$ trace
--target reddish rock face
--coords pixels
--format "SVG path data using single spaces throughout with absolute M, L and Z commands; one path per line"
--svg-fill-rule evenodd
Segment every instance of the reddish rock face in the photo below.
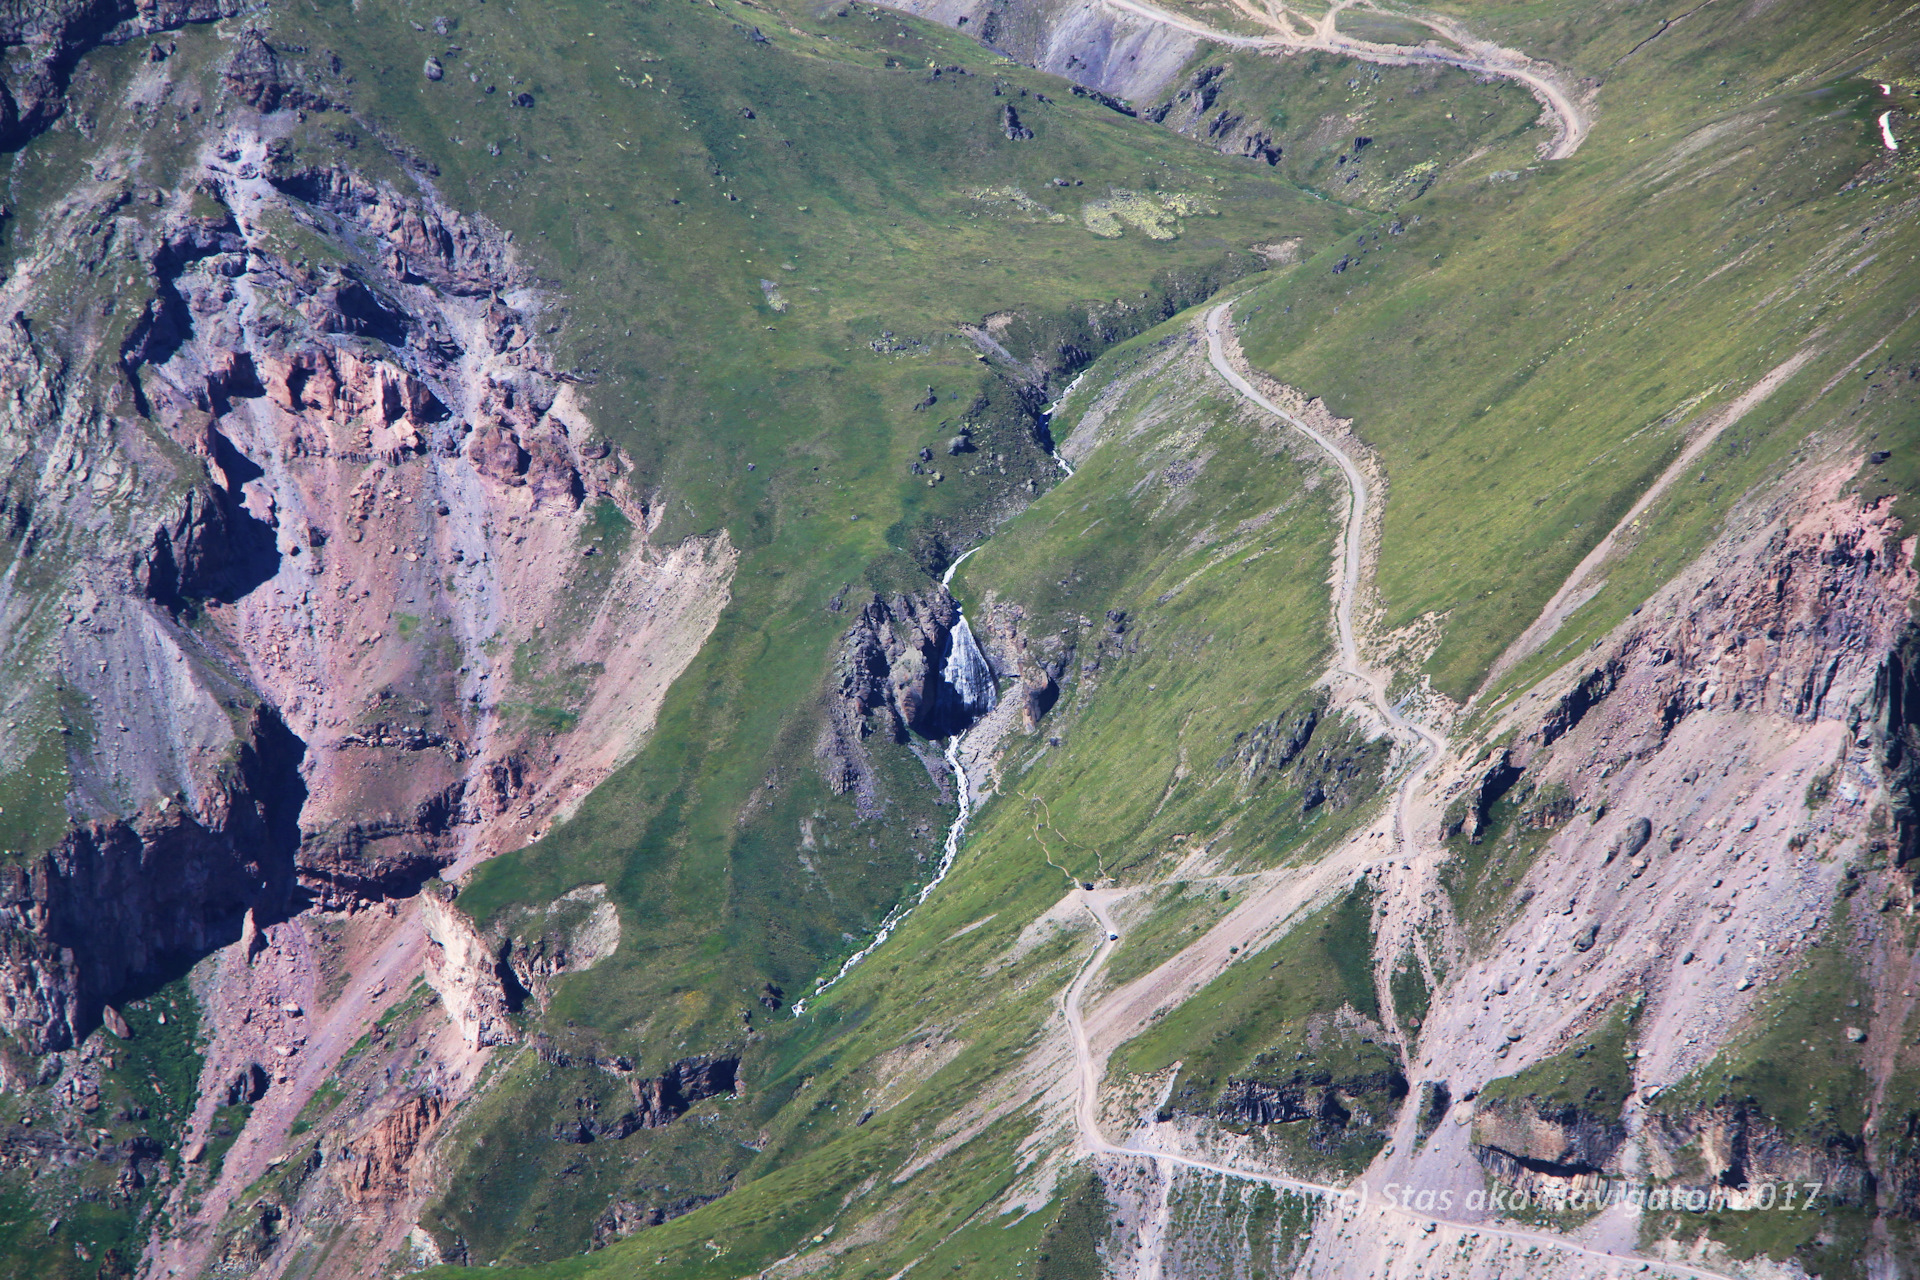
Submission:
M 403 369 L 383 361 L 364 359 L 348 351 L 319 348 L 286 354 L 267 352 L 254 361 L 264 393 L 273 406 L 300 419 L 292 432 L 299 456 L 396 463 L 423 451 L 433 425 L 448 418 L 448 411 L 427 385 Z
M 653 505 L 531 338 L 524 285 L 503 235 L 478 222 L 341 169 L 279 173 L 264 140 L 238 131 L 184 204 L 138 243 L 160 288 L 97 362 L 125 370 L 146 425 L 99 433 L 82 465 L 118 488 L 67 485 L 36 510 L 92 541 L 44 591 L 71 614 L 44 671 L 105 730 L 74 762 L 70 832 L 54 847 L 16 857 L 0 919 L 0 1030 L 36 1052 L 64 1049 L 91 1030 L 137 976 L 230 943 L 307 905 L 346 907 L 413 891 L 451 864 L 527 843 L 637 749 L 663 696 L 723 607 L 734 555 L 723 534 L 663 549 L 650 544 Z M 60 422 L 78 392 L 19 320 L 0 324 L 0 387 L 30 424 Z M 289 218 L 348 232 L 342 242 L 379 247 L 324 274 L 282 256 L 263 224 Z
M 457 858 L 529 838 L 557 802 L 576 796 L 614 764 L 646 716 L 581 716 L 568 728 L 500 715 L 507 701 L 550 707 L 571 697 L 629 699 L 671 670 L 642 650 L 656 625 L 673 625 L 697 597 L 703 618 L 717 603 L 709 542 L 661 555 L 645 544 L 650 512 L 621 480 L 626 463 L 605 445 L 583 452 L 585 417 L 537 347 L 515 298 L 519 280 L 503 237 L 484 225 L 332 168 L 276 178 L 283 203 L 340 219 L 385 248 L 382 259 L 321 276 L 256 244 L 247 213 L 182 235 L 169 254 L 187 318 L 166 337 L 140 343 L 171 354 L 151 368 L 157 414 L 176 439 L 204 460 L 214 489 L 205 506 L 221 520 L 195 543 L 169 539 L 182 598 L 221 555 L 233 562 L 218 625 L 246 660 L 246 676 L 308 745 L 298 862 L 301 885 L 325 905 L 407 891 Z M 616 508 L 633 531 L 625 547 L 592 546 L 606 561 L 581 556 L 590 507 Z M 567 674 L 583 668 L 605 673 L 588 688 Z M 539 634 L 549 618 L 569 621 L 563 633 Z M 264 307 L 275 320 L 234 324 Z M 305 332 L 287 328 L 287 314 L 307 317 Z M 651 601 L 646 620 L 632 615 L 639 599 Z M 247 558 L 226 549 L 251 538 Z
M 334 1177 L 348 1203 L 358 1208 L 372 1210 L 411 1195 L 424 1144 L 442 1116 L 443 1101 L 435 1094 L 417 1094 L 403 1100 L 352 1141 L 342 1146 L 335 1158 Z
M 466 453 L 482 475 L 500 484 L 514 486 L 525 485 L 530 456 L 521 446 L 519 438 L 508 425 L 500 423 L 476 432 Z

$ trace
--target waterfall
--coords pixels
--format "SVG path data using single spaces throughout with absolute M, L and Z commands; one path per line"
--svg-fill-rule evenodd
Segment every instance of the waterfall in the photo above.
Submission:
M 970 720 L 991 711 L 997 703 L 997 690 L 992 669 L 978 646 L 965 617 L 961 615 L 950 633 L 948 654 L 942 672 L 942 679 L 953 691 Z
M 947 657 L 942 668 L 943 693 L 962 713 L 962 727 L 947 737 L 943 753 L 952 771 L 956 790 L 957 812 L 945 836 L 942 858 L 934 875 L 913 898 L 896 906 L 885 919 L 871 941 L 846 960 L 834 975 L 820 981 L 806 998 L 793 1002 L 790 1012 L 797 1018 L 805 1013 L 809 1002 L 842 980 L 861 962 L 883 945 L 914 908 L 925 902 L 952 869 L 972 815 L 973 800 L 961 748 L 967 728 L 997 704 L 997 689 L 992 668 L 980 649 L 964 616 L 958 617 L 950 633 Z

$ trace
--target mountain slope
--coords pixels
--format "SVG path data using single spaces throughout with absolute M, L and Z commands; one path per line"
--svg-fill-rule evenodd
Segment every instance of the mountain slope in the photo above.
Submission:
M 47 12 L 22 20 L 7 230 L 7 534 L 0 611 L 11 666 L 0 803 L 13 903 L 4 922 L 5 1266 L 21 1273 L 328 1275 L 532 1263 L 536 1274 L 1373 1274 L 1398 1265 L 1496 1275 L 1605 1269 L 1609 1251 L 1692 1276 L 1750 1264 L 1830 1275 L 1897 1272 L 1915 1214 L 1909 1040 L 1911 458 L 1916 395 L 1911 36 L 1897 6 L 1703 8 L 1671 21 L 1591 2 L 1475 12 L 870 7 L 699 3 L 428 10 L 363 0 L 251 11 Z

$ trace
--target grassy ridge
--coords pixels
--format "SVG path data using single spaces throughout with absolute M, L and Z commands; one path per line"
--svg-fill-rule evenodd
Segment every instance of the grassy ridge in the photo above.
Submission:
M 1594 132 L 1573 160 L 1461 181 L 1398 208 L 1394 222 L 1332 248 L 1242 311 L 1248 353 L 1277 376 L 1325 397 L 1382 456 L 1390 479 L 1379 580 L 1391 627 L 1433 611 L 1445 617 L 1445 637 L 1429 666 L 1438 687 L 1459 698 L 1474 691 L 1496 654 L 1530 622 L 1556 586 L 1677 454 L 1690 430 L 1801 348 L 1817 352 L 1801 373 L 1746 416 L 1646 517 L 1605 590 L 1524 676 L 1613 623 L 1709 538 L 1728 502 L 1792 457 L 1809 431 L 1835 425 L 1865 435 L 1912 423 L 1912 392 L 1890 382 L 1860 405 L 1828 381 L 1885 340 L 1884 355 L 1912 349 L 1913 219 L 1896 211 L 1913 193 L 1913 161 L 1883 151 L 1872 119 L 1879 74 L 1911 73 L 1912 46 L 1850 54 L 1857 61 L 1809 76 L 1881 12 L 1808 5 L 1755 18 L 1707 9 L 1610 73 Z M 1633 25 L 1575 22 L 1578 6 L 1556 6 L 1562 39 L 1595 60 L 1630 38 Z

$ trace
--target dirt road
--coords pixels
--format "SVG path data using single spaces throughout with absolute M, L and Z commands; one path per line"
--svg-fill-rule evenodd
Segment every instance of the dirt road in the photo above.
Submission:
M 1662 1260 L 1595 1250 L 1549 1232 L 1504 1228 L 1483 1222 L 1465 1222 L 1407 1208 L 1387 1198 L 1266 1172 L 1242 1169 L 1176 1154 L 1115 1145 L 1106 1138 L 1097 1121 L 1097 1096 L 1105 1059 L 1091 1050 L 1083 1021 L 1081 1003 L 1085 990 L 1121 942 L 1120 930 L 1104 909 L 1114 891 L 1086 891 L 1076 887 L 1070 894 L 1089 911 L 1101 932 L 1101 941 L 1063 996 L 1063 1011 L 1073 1045 L 1073 1065 L 1077 1086 L 1074 1114 L 1082 1142 L 1089 1151 L 1112 1156 L 1155 1161 L 1163 1166 L 1177 1166 L 1270 1186 L 1347 1207 L 1357 1219 L 1372 1214 L 1388 1223 L 1417 1232 L 1447 1228 L 1462 1235 L 1476 1235 L 1555 1250 L 1564 1256 L 1595 1264 L 1597 1274 L 1617 1275 L 1630 1270 L 1702 1280 L 1727 1280 L 1726 1274 Z
M 1344 35 L 1335 30 L 1338 13 L 1357 6 L 1350 0 L 1334 4 L 1321 19 L 1309 22 L 1282 11 L 1280 17 L 1245 3 L 1236 6 L 1243 15 L 1271 27 L 1274 34 L 1253 36 L 1223 31 L 1145 0 L 1103 0 L 1110 8 L 1232 48 L 1321 50 L 1377 64 L 1401 66 L 1438 65 L 1514 80 L 1529 90 L 1550 118 L 1555 136 L 1543 155 L 1548 159 L 1565 159 L 1575 154 L 1591 127 L 1591 118 L 1561 81 L 1559 71 L 1520 52 L 1477 37 L 1451 18 L 1396 9 L 1391 17 L 1423 26 L 1463 50 L 1457 53 L 1432 42 L 1416 46 L 1379 43 Z M 1295 24 L 1308 28 L 1303 35 Z
M 1100 933 L 1097 947 L 1062 996 L 1062 1011 L 1071 1041 L 1075 1124 L 1084 1148 L 1093 1153 L 1150 1161 L 1268 1185 L 1344 1206 L 1355 1221 L 1372 1215 L 1381 1230 L 1416 1236 L 1441 1230 L 1550 1249 L 1607 1276 L 1631 1269 L 1700 1280 L 1724 1280 L 1723 1274 L 1678 1263 L 1592 1249 L 1556 1234 L 1449 1219 L 1344 1188 L 1109 1142 L 1099 1124 L 1098 1092 L 1112 1047 L 1143 1026 L 1149 1005 L 1183 999 L 1190 986 L 1186 953 L 1107 997 L 1100 1012 L 1102 1046 L 1096 1049 L 1083 1006 L 1084 995 L 1124 938 L 1108 909 L 1110 902 L 1138 892 L 1139 885 L 1124 889 L 1089 889 L 1075 881 L 1067 896 L 1090 913 Z M 1406 821 L 1406 804 L 1446 749 L 1444 740 L 1424 726 L 1403 718 L 1386 698 L 1387 674 L 1362 661 L 1353 626 L 1353 604 L 1363 567 L 1362 542 L 1370 498 L 1366 477 L 1356 461 L 1329 437 L 1278 406 L 1235 370 L 1224 347 L 1230 304 L 1222 302 L 1206 315 L 1209 360 L 1224 381 L 1242 398 L 1306 436 L 1339 466 L 1348 483 L 1350 499 L 1334 591 L 1341 669 L 1365 684 L 1369 698 L 1396 736 L 1416 740 L 1427 749 L 1423 761 L 1400 780 L 1392 804 L 1395 852 L 1418 848 Z M 1383 854 L 1357 838 L 1293 884 L 1288 897 L 1293 910 L 1304 908 L 1330 885 L 1366 872 Z M 1251 920 L 1234 929 L 1231 916 L 1187 952 L 1217 951 L 1225 945 L 1224 934 L 1246 932 Z M 1223 958 L 1200 967 L 1209 976 L 1231 961 Z M 1116 1018 L 1113 1005 L 1126 1009 Z
M 1363 572 L 1364 533 L 1369 516 L 1370 495 L 1366 478 L 1356 461 L 1329 437 L 1271 401 L 1234 368 L 1225 351 L 1224 337 L 1232 303 L 1223 301 L 1206 314 L 1208 360 L 1223 380 L 1241 397 L 1310 439 L 1340 467 L 1350 491 L 1340 568 L 1335 585 L 1335 615 L 1342 670 L 1362 682 L 1368 688 L 1368 698 L 1396 738 L 1419 741 L 1427 750 L 1423 761 L 1402 783 L 1394 799 L 1397 844 L 1410 848 L 1416 844 L 1407 826 L 1404 799 L 1419 790 L 1432 765 L 1444 753 L 1446 741 L 1427 727 L 1403 717 L 1388 698 L 1388 687 L 1392 673 L 1365 662 L 1360 654 L 1353 622 L 1354 603 Z

